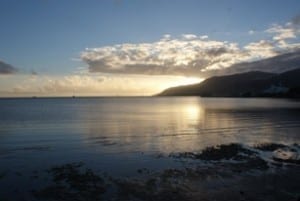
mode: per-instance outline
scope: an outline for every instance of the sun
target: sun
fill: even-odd
[[[150,95],[159,93],[169,88],[174,87],[199,83],[203,81],[205,79],[197,77],[176,76],[167,76],[163,75],[165,76],[143,76],[143,78],[138,78],[135,87],[140,88],[141,88],[141,93],[145,95],[150,94]]]
[[[195,77],[176,76],[175,76],[170,76],[166,77],[163,77],[165,78],[161,80],[157,79],[155,81],[156,89],[159,91],[161,91],[171,87],[175,87],[180,86],[194,84],[202,82],[204,80],[203,78]]]
[[[203,81],[204,80],[203,78],[193,77],[182,77],[182,79],[178,80],[178,81],[175,86],[187,85],[199,83]]]

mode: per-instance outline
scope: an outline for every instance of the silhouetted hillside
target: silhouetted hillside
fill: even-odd
[[[300,68],[293,70],[289,71],[279,74],[269,73],[256,71],[244,73],[222,76],[217,76],[209,78],[202,82],[198,84],[170,88],[157,95],[162,96],[192,96],[215,97],[300,97]]]

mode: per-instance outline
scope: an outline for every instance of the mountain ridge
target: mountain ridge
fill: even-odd
[[[295,69],[291,70],[281,73],[272,73],[260,71],[251,71],[247,72],[221,76],[214,76],[207,79],[202,82],[197,84],[174,87],[165,90],[156,96],[191,96],[214,97],[300,97],[300,68]]]

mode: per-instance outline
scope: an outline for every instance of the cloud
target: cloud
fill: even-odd
[[[0,60],[0,74],[13,74],[17,72],[18,71],[17,68],[16,68],[11,65],[4,62]]]
[[[225,41],[207,40],[208,36],[198,36],[189,34],[185,34],[180,38],[173,38],[169,35],[162,38],[161,40],[151,43],[128,44],[128,43],[97,48],[89,48],[81,53],[81,59],[88,64],[89,71],[93,72],[131,74],[160,75],[200,75],[202,71],[208,70],[212,68],[225,68],[237,62],[243,61],[244,58],[249,57],[245,52],[238,47],[238,44]]]
[[[96,79],[92,77],[88,76],[70,75],[71,76],[66,76],[58,78],[56,78],[46,77],[45,81],[44,81],[42,86],[38,89],[43,93],[54,93],[59,92],[61,93],[74,92],[78,90],[80,91],[93,92],[97,92],[97,88],[99,91],[99,85],[104,81],[104,77],[99,77]]]
[[[117,96],[146,95],[153,95],[169,87],[180,85],[191,84],[196,83],[201,81],[201,79],[181,76],[155,76],[133,75],[124,76],[120,75],[107,75],[103,74],[89,75],[91,74],[83,75],[75,75],[77,74],[60,76],[38,75],[33,78],[31,75],[25,74],[19,74],[11,78],[6,77],[0,80],[0,86],[7,85],[5,88],[0,89],[0,97],[3,96],[74,96],[72,95],[81,96]]]
[[[208,39],[207,35],[198,36],[194,34],[183,34],[179,37],[173,37],[169,34],[164,35],[160,40],[149,43],[127,43],[96,48],[88,48],[80,54],[81,60],[87,64],[90,73],[134,74],[155,75],[173,75],[196,76],[203,77],[211,74],[210,71],[213,72],[223,70],[240,63],[245,63],[273,57],[282,54],[298,51],[300,47],[298,40],[298,36],[300,33],[300,16],[297,16],[284,25],[274,24],[263,32],[269,34],[271,38],[251,42],[242,46],[235,42],[231,42]],[[249,32],[250,36],[258,31],[250,30]]]
[[[77,75],[55,76],[49,76],[37,75],[33,80],[31,75],[19,75],[19,81],[15,85],[11,86],[10,91],[11,94],[37,94],[42,96],[45,95],[66,95],[68,96],[76,94],[97,94],[97,93],[101,94],[102,90],[102,83],[104,82],[105,78],[101,76],[96,76],[96,77],[84,75]]]
[[[81,59],[88,64],[89,72],[94,73],[100,72],[103,73],[126,74],[162,75],[177,75],[202,76],[208,73],[203,72],[225,69],[235,64],[245,62],[268,58],[279,54],[279,50],[284,52],[292,48],[292,45],[285,43],[276,41],[262,40],[250,43],[241,48],[237,43],[232,43],[225,41],[207,40],[207,37],[199,37],[190,35],[184,35],[180,38],[173,38],[169,35],[164,37],[160,40],[152,43],[127,44],[122,44],[97,48],[86,49],[81,55]],[[297,44],[293,48],[298,48]]]
[[[281,73],[290,70],[294,69],[299,68],[300,58],[300,49],[297,50],[297,51],[285,53],[272,57],[266,59],[258,60],[250,62],[244,62],[235,64],[225,69],[217,69],[212,71],[206,72],[206,76],[214,76],[228,74],[232,74],[245,72],[252,71],[260,71],[276,73]]]
[[[278,54],[275,49],[276,45],[275,46],[274,42],[265,40],[261,40],[257,42],[254,42],[247,44],[244,48],[250,56],[252,58],[258,59],[271,57],[276,55]]]
[[[38,74],[35,70],[31,70],[30,74],[33,76],[39,75]]]
[[[235,64],[240,63],[263,59],[278,55],[280,51],[285,52],[293,46],[290,44],[284,44],[277,41],[263,40],[252,42],[241,47],[236,43],[224,41],[208,40],[208,36],[198,36],[190,34],[185,34],[178,38],[172,38],[170,35],[164,36],[158,41],[151,43],[146,43],[130,44],[128,43],[97,48],[89,48],[81,53],[81,59],[88,64],[89,72],[94,73],[100,72],[103,73],[128,74],[161,75],[174,75],[203,76],[208,74],[207,71],[212,71],[225,69]],[[292,48],[298,48],[296,46]]]
[[[192,40],[197,38],[197,36],[193,34],[183,34],[182,37],[187,40]]]
[[[251,35],[255,34],[255,31],[254,30],[250,30],[249,29],[248,34]]]
[[[291,22],[294,26],[299,26],[300,24],[300,15],[298,15],[294,17]]]
[[[296,30],[292,23],[288,24],[286,25],[288,26],[284,26],[275,24],[270,28],[265,31],[269,33],[275,34],[275,36],[273,36],[273,40],[278,41],[289,39],[296,38],[296,35],[298,31],[297,28]]]
[[[293,42],[291,43],[292,40],[296,40],[298,37],[300,33],[300,16],[295,16],[291,21],[286,23],[287,24],[281,25],[277,24],[273,24],[270,28],[265,31],[268,33],[273,34],[273,38],[272,38],[275,43],[277,43],[277,46],[283,49],[285,49],[294,50],[300,47],[300,44],[298,43]]]

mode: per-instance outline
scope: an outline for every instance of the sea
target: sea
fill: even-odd
[[[248,98],[213,98],[191,97],[74,97],[72,98],[6,98],[0,99],[0,198],[14,198],[22,196],[30,200],[28,192],[43,184],[43,176],[33,180],[37,172],[42,173],[53,166],[80,162],[97,171],[119,178],[136,176],[139,169],[146,168],[156,171],[168,168],[176,168],[182,164],[165,156],[173,153],[196,152],[210,146],[233,143],[237,143],[251,146],[256,144],[265,143],[294,144],[300,144],[300,101],[292,99]]]

